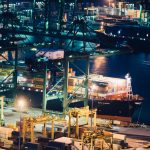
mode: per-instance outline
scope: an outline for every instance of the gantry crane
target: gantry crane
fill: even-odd
[[[79,119],[80,117],[84,117],[85,115],[86,119],[86,123],[84,124],[88,124],[89,118],[89,116],[94,117],[94,122],[93,126],[91,125],[92,127],[96,127],[96,114],[97,110],[95,109],[91,111],[91,109],[90,111],[88,106],[86,107],[80,108],[76,108],[69,110],[68,115],[69,115],[68,128],[68,137],[70,137],[71,131],[71,124],[72,126],[71,121],[71,119],[74,118],[76,119],[75,126],[76,126],[75,137],[75,138],[79,138]]]
[[[23,120],[22,135],[23,139],[23,143],[25,143],[25,138],[28,132],[29,135],[30,133],[30,138],[32,143],[36,142],[35,141],[34,134],[34,126],[38,124],[44,124],[43,135],[46,136],[46,123],[51,122],[52,127],[51,130],[51,139],[54,139],[54,122],[61,122],[66,124],[66,120],[64,120],[64,119],[57,116],[51,116],[47,114],[45,114],[35,117],[29,116],[31,117],[24,117]]]
[[[109,141],[108,143],[107,141],[107,148],[112,149],[112,138],[113,134],[109,132],[106,132],[102,130],[96,130],[94,131],[84,131],[82,135],[81,143],[83,144],[83,150],[84,150],[84,145],[87,145],[89,149],[89,150],[93,150],[94,145],[95,146],[98,147],[102,150],[104,149],[104,145],[106,138],[108,142]],[[97,146],[96,141],[98,141],[98,145]]]
[[[84,124],[88,124],[89,116],[92,114],[90,113],[94,114],[94,128],[96,125],[96,110],[93,110],[92,113],[89,109],[89,107],[84,107],[82,108],[76,108],[72,109],[65,113],[69,116],[68,124],[67,124],[67,120],[58,116],[52,116],[48,114],[44,114],[36,117],[28,116],[30,117],[26,116],[23,119],[23,123],[22,132],[23,142],[25,142],[25,138],[28,132],[29,135],[30,133],[30,138],[33,143],[35,142],[34,135],[34,126],[38,124],[44,124],[43,134],[45,137],[47,132],[46,129],[46,123],[51,122],[51,139],[54,140],[54,124],[55,122],[59,122],[63,123],[67,126],[68,125],[68,137],[70,137],[71,125],[71,119],[72,117],[76,118],[76,122],[75,124],[76,128],[76,132],[75,137],[78,138],[79,138],[79,117],[86,117],[86,123]]]

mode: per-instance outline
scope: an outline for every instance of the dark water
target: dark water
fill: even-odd
[[[91,63],[90,72],[93,73],[101,74],[107,76],[113,77],[117,77],[124,78],[124,76],[129,72],[132,78],[132,84],[133,92],[134,94],[138,94],[143,97],[144,97],[144,101],[142,106],[140,110],[139,110],[134,114],[133,119],[136,120],[138,119],[139,122],[143,122],[147,124],[150,124],[150,54],[140,53],[133,53],[135,54],[130,54],[116,55],[108,57],[99,57],[91,61]]]

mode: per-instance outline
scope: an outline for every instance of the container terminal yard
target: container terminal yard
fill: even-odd
[[[91,71],[91,63],[97,59],[102,63],[106,57],[119,56],[139,52],[143,49],[144,53],[149,53],[150,47],[150,2],[147,0],[143,1],[109,0],[100,1],[96,0],[21,0],[0,0],[0,105],[0,150],[101,150],[117,150],[126,149],[137,150],[150,149],[150,125],[140,122],[142,112],[142,108],[145,98],[141,94],[135,92],[132,86],[132,77],[128,71],[123,77],[107,76],[100,74]],[[133,120],[133,115],[138,111],[137,121]]]

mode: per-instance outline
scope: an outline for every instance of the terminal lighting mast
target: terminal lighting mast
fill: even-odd
[[[1,111],[0,114],[1,112],[0,117],[0,125],[3,125],[4,123],[4,96],[1,96],[0,99],[1,109]]]

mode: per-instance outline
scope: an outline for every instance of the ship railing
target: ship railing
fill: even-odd
[[[136,128],[140,128],[138,127],[145,128],[149,128],[149,126],[144,124],[143,122],[143,124],[136,122],[138,123],[131,123],[130,122],[129,127]]]

